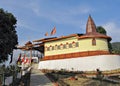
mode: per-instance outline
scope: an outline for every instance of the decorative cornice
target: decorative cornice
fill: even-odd
[[[102,55],[110,54],[110,52],[108,51],[86,51],[84,52],[79,52],[66,54],[53,55],[47,56],[44,57],[43,60],[54,60],[61,59],[74,58],[78,58],[82,57],[80,58],[88,56]]]

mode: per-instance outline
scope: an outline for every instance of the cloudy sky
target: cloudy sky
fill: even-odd
[[[91,15],[97,27],[98,26],[102,26],[107,30],[107,34],[113,38],[112,42],[119,41],[120,41],[119,36],[120,38],[120,0],[0,0],[0,8],[2,8],[6,11],[13,13],[17,20],[17,25],[16,23],[17,28],[16,28],[19,40],[19,45],[22,45],[28,41],[28,40],[32,41],[38,39],[44,38],[45,37],[44,35],[47,31],[49,34],[54,27],[55,26],[57,30],[56,34],[53,36],[60,36],[72,34],[77,33],[85,33],[87,19],[88,19],[89,14]]]

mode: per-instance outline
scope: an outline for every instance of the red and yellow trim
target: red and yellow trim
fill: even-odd
[[[88,56],[101,55],[110,54],[109,51],[86,51],[84,52],[79,52],[66,54],[55,55],[47,56],[44,57],[43,60],[51,60],[64,59],[72,58],[83,57]]]

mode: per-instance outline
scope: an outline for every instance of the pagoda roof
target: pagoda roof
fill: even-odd
[[[50,38],[46,38],[38,40],[34,40],[33,42],[48,42],[58,40],[67,38],[74,37],[78,37],[84,34],[73,34],[66,36],[54,37]]]
[[[26,42],[24,46],[18,46],[17,49],[20,49],[26,51],[33,50],[37,50],[41,52],[44,52],[44,44],[42,43],[31,44],[33,43],[28,41],[27,44]]]
[[[44,38],[37,40],[32,41],[34,42],[42,42],[48,40],[54,39],[58,37],[52,37],[50,38]]]
[[[88,38],[94,38],[92,37],[97,38],[104,38],[109,40],[110,42],[111,38],[111,37],[97,32],[96,30],[96,26],[91,16],[89,16],[88,19],[86,26],[86,34],[83,35],[79,37],[79,39]]]

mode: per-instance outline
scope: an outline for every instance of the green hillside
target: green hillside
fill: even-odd
[[[113,42],[112,45],[112,49],[113,53],[118,54],[120,54],[120,42]]]

